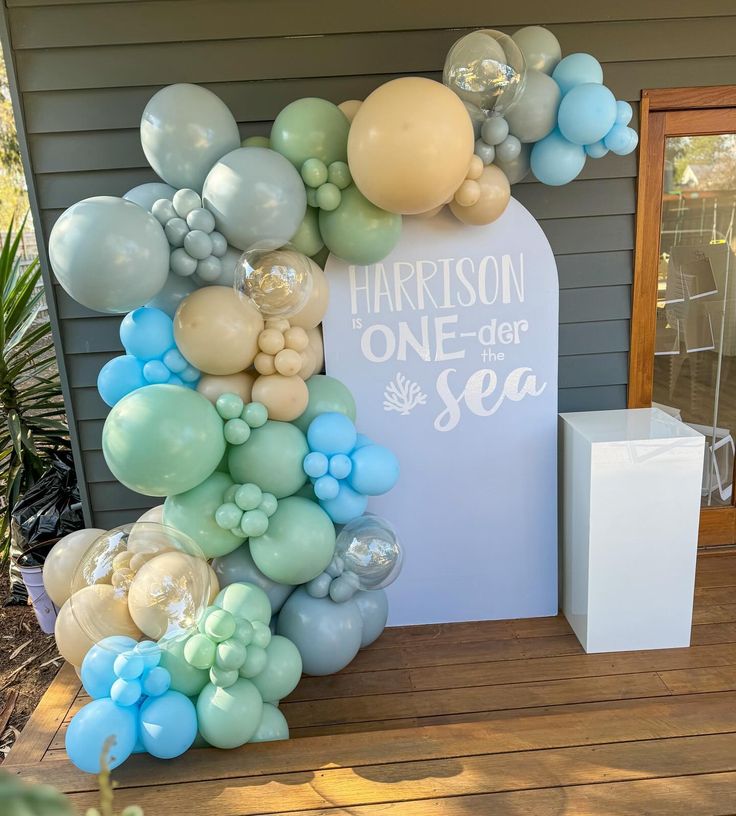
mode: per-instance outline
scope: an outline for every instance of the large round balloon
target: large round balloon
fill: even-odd
[[[273,614],[277,613],[293,590],[294,586],[273,581],[262,573],[253,560],[248,542],[227,555],[213,559],[212,566],[219,583],[222,589],[236,582],[245,582],[254,584],[262,589],[267,595]]]
[[[252,389],[256,376],[248,371],[243,371],[229,375],[203,375],[198,382],[196,390],[214,404],[222,394],[235,394],[241,397],[244,403],[252,402]]]
[[[526,26],[515,32],[512,37],[524,56],[527,70],[535,70],[550,75],[561,59],[561,48],[559,42],[553,33],[548,29],[541,26]]]
[[[262,717],[263,701],[260,694],[251,681],[240,677],[234,684],[226,688],[219,687],[209,683],[202,691],[197,700],[197,717],[201,734],[210,745],[224,749],[239,747],[249,741],[256,732]]]
[[[480,177],[477,181],[480,187],[480,196],[476,203],[469,206],[462,206],[454,200],[450,203],[450,208],[453,214],[465,224],[474,225],[483,225],[491,223],[501,216],[506,208],[510,199],[510,188],[508,179],[501,169],[494,165],[489,165],[484,168]]]
[[[275,635],[266,648],[267,660],[265,669],[253,678],[253,682],[265,702],[275,703],[287,696],[296,688],[302,673],[302,663],[299,651],[295,645],[284,636]]]
[[[293,494],[305,484],[307,478],[302,466],[304,458],[309,451],[305,436],[299,429],[290,423],[267,421],[263,426],[253,429],[247,442],[239,446],[231,447],[228,456],[228,464],[231,476],[238,484],[255,483],[265,492],[274,494],[279,499]]]
[[[560,132],[569,141],[579,145],[588,145],[602,140],[609,132],[615,123],[618,111],[615,95],[606,87],[597,83],[585,83],[574,87],[564,96],[559,106],[558,119]]]
[[[197,718],[195,706],[189,698],[176,690],[168,690],[162,695],[150,697],[142,704],[139,714],[140,738],[146,751],[157,758],[170,759],[182,754],[192,746],[197,735]]]
[[[207,374],[228,375],[239,373],[251,365],[258,351],[257,338],[263,327],[263,318],[250,301],[230,287],[220,286],[208,286],[194,292],[182,302],[174,318],[174,332],[178,348],[190,363]]]
[[[388,599],[384,589],[367,591],[359,590],[352,598],[358,607],[362,620],[362,633],[361,648],[368,646],[378,638],[385,628],[388,616]]]
[[[338,412],[344,414],[354,421],[356,417],[356,406],[354,398],[348,388],[340,381],[327,375],[316,374],[307,381],[307,385],[309,392],[309,401],[305,412],[293,423],[305,433],[313,420],[320,414],[328,412]]]
[[[560,105],[561,94],[558,84],[545,73],[531,69],[527,74],[526,83],[515,105],[506,115],[510,131],[523,143],[533,143],[547,136],[556,126],[558,109]]]
[[[154,298],[164,285],[168,277],[170,248],[162,227],[152,215],[133,202],[110,196],[98,196],[80,201],[65,211],[55,223],[49,239],[49,259],[57,279],[67,293],[84,306],[100,312],[123,313],[142,305]]]
[[[354,184],[342,191],[341,203],[333,211],[321,210],[319,216],[320,231],[325,244],[330,251],[347,262],[364,265],[377,262],[388,255],[400,238],[402,223],[401,216],[380,208],[369,201]]]
[[[108,698],[94,700],[83,707],[73,718],[68,727],[65,738],[65,747],[70,760],[81,770],[87,773],[96,774],[100,772],[103,753],[107,745],[108,753],[104,758],[108,769],[114,769],[126,761],[133,751],[137,740],[138,731],[137,712],[134,707],[121,707]]]
[[[261,721],[255,733],[250,741],[254,743],[261,742],[284,740],[289,738],[289,733],[288,724],[283,714],[276,706],[269,703],[264,703]]]
[[[271,148],[290,160],[299,171],[307,159],[317,158],[327,166],[334,161],[347,161],[347,141],[350,124],[341,110],[331,102],[318,98],[303,98],[290,103],[277,116],[272,127],[270,139]]]
[[[230,476],[217,470],[201,483],[185,493],[168,496],[164,504],[164,523],[185,533],[195,541],[208,559],[226,555],[239,547],[245,539],[244,535],[235,536],[230,530],[221,528],[215,521],[215,512],[224,501],[223,497],[226,490],[234,484]]]
[[[187,491],[204,481],[217,467],[225,451],[222,421],[211,403],[198,393],[182,386],[162,384],[139,389],[120,400],[110,412],[103,427],[102,444],[105,461],[115,477],[131,490],[150,496],[166,496]]]
[[[306,212],[306,192],[300,175],[285,157],[270,149],[257,147],[235,149],[217,162],[206,178],[203,191],[204,205],[214,214],[217,228],[233,246],[245,250],[257,243],[265,248],[277,248],[288,242],[298,230]]]
[[[181,83],[165,87],[156,93],[145,106],[141,121],[141,143],[148,162],[163,180],[176,188],[190,188],[200,192],[209,169],[225,154],[240,146],[240,138],[237,123],[226,105],[211,91],[193,84]]]
[[[70,597],[72,590],[72,579],[75,571],[82,558],[94,541],[106,531],[98,528],[89,528],[75,531],[61,538],[52,548],[44,563],[43,576],[44,587],[49,597],[56,606],[61,607]]]
[[[464,105],[454,93],[440,83],[422,77],[403,77],[384,84],[371,93],[360,107],[351,125],[348,143],[349,166],[355,183],[366,198],[378,207],[393,213],[415,214],[425,212],[447,201],[465,178],[474,149],[473,126]]]
[[[360,611],[353,599],[337,604],[329,598],[312,598],[303,587],[299,587],[289,598],[279,614],[277,632],[292,641],[301,653],[304,673],[318,676],[332,674],[341,670],[353,660],[361,647],[363,622]]]
[[[132,202],[142,207],[150,212],[155,201],[162,199],[166,199],[171,200],[176,192],[175,188],[167,184],[160,182],[148,182],[136,186],[124,194],[123,198]]]
[[[540,182],[552,186],[559,186],[569,183],[579,175],[585,165],[586,155],[583,147],[573,143],[564,138],[557,128],[546,137],[534,145],[531,152],[531,170]]]
[[[552,76],[559,86],[563,96],[574,87],[586,83],[594,83],[601,84],[603,80],[603,73],[602,66],[592,55],[585,53],[574,53],[568,55],[561,60],[553,71]]]
[[[277,510],[270,519],[267,531],[261,536],[250,539],[250,548],[254,562],[265,575],[275,581],[287,584],[302,584],[316,577],[329,565],[335,550],[335,528],[329,516],[319,506],[305,498],[293,496],[279,502]]]

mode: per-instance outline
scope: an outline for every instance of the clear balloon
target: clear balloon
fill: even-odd
[[[525,81],[526,67],[524,57],[518,45],[507,35],[502,32],[490,29],[481,29],[465,35],[452,46],[446,58],[442,81],[465,102],[469,102],[488,112],[504,113],[512,107]]]
[[[312,270],[316,265],[310,258],[288,247],[275,250],[256,245],[242,253],[236,269],[236,288],[253,302],[265,317],[290,317],[300,311],[306,304],[311,294],[313,283]]]
[[[381,517],[371,514],[367,514],[347,523],[337,536],[336,553],[344,560],[345,570],[354,573],[358,578],[361,589],[376,590],[389,585],[399,576],[403,562],[403,550],[398,540],[396,532],[390,523]]]

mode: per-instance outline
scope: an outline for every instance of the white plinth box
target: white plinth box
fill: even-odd
[[[705,436],[657,408],[561,414],[562,464],[561,524],[562,532],[562,609],[586,652],[598,652],[685,647],[690,641]]]

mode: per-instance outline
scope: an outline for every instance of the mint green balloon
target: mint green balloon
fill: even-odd
[[[317,158],[327,165],[335,161],[347,162],[347,142],[350,125],[346,117],[338,107],[329,101],[318,98],[302,98],[287,105],[277,116],[271,131],[271,149],[280,153],[292,162],[299,171],[306,159]]]
[[[255,733],[250,741],[254,743],[271,741],[284,740],[289,739],[289,733],[288,724],[283,714],[276,706],[264,702],[261,721]]]
[[[163,384],[155,384],[133,391],[118,402],[108,414],[103,430],[102,444],[105,461],[116,479],[133,491],[150,496],[168,496],[185,492],[200,484],[215,471],[225,451],[222,422],[213,405],[198,392],[182,386]]]
[[[310,257],[315,255],[325,246],[319,230],[318,210],[308,205],[305,216],[299,228],[290,241],[291,245],[299,252]]]
[[[258,567],[269,579],[282,583],[299,584],[307,582],[319,575],[329,564],[333,557],[336,537],[334,525],[329,517],[320,506],[304,498],[292,496],[280,502],[276,513],[271,517],[267,532],[262,536],[250,539],[251,556]]]
[[[237,549],[245,539],[245,535],[237,536],[230,531],[219,527],[215,520],[215,512],[222,503],[225,491],[234,484],[229,475],[215,470],[206,480],[187,492],[168,497],[164,503],[163,523],[189,535],[199,546],[207,559],[223,556]]]
[[[293,422],[305,435],[308,428],[313,419],[320,414],[328,412],[336,412],[344,414],[354,422],[356,418],[356,405],[353,395],[341,381],[327,375],[317,375],[310,377],[306,382],[309,394],[309,399],[307,407],[302,415]]]
[[[229,455],[229,467],[232,478],[239,484],[254,483],[260,487],[263,492],[271,493],[279,499],[292,495],[305,484],[307,477],[303,470],[302,463],[309,451],[305,435],[291,423],[268,421],[261,427],[253,430],[249,439],[245,444],[231,448]]]
[[[215,599],[214,604],[237,618],[243,618],[252,623],[258,621],[268,627],[272,614],[272,610],[270,602],[264,590],[254,584],[245,582],[237,582],[229,585],[219,592]]]
[[[184,656],[185,645],[188,641],[182,638],[177,638],[159,644],[161,648],[160,666],[166,669],[171,674],[171,689],[182,693],[189,697],[195,697],[207,685],[209,678],[208,671],[198,669],[188,663]]]
[[[396,245],[401,235],[402,221],[401,215],[388,212],[379,208],[366,199],[354,184],[342,191],[340,204],[333,211],[321,210],[319,216],[319,226],[323,241],[332,253],[349,263],[364,265],[375,263],[386,257]]]
[[[197,717],[200,731],[205,740],[212,746],[223,749],[236,748],[248,742],[256,732],[262,718],[263,702],[260,694],[252,682],[243,678],[238,678],[233,685],[224,688],[208,683],[201,692],[197,701]]]
[[[283,636],[274,635],[266,648],[267,662],[265,669],[252,680],[265,702],[274,703],[284,698],[295,689],[301,677],[302,671],[302,662],[300,654],[294,643]]]

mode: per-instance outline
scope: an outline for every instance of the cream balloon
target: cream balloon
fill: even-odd
[[[60,608],[70,597],[72,590],[72,579],[75,571],[83,556],[95,540],[107,531],[97,528],[89,528],[82,530],[75,531],[60,539],[52,548],[44,563],[43,572],[43,580],[45,589],[52,602]]]
[[[62,656],[74,666],[80,666],[88,650],[98,641],[111,635],[122,635],[137,639],[141,638],[141,633],[130,616],[124,594],[117,592],[112,586],[98,584],[85,587],[74,593],[62,607],[57,618],[55,629],[55,635],[57,647]]]
[[[420,77],[403,77],[383,84],[369,95],[355,115],[348,137],[348,160],[353,179],[362,194],[375,205],[392,213],[411,214],[424,213],[447,201],[465,179],[474,149],[474,135],[473,126],[464,104],[450,89],[435,81]]]
[[[362,100],[347,100],[338,104],[338,107],[343,113],[350,123],[352,122],[356,115],[362,104]]]
[[[417,213],[415,217],[426,219],[433,218],[441,212],[445,205],[445,203],[443,203],[432,209],[422,213]]]
[[[178,348],[187,360],[206,374],[229,375],[241,372],[250,366],[258,350],[257,341],[258,335],[263,328],[263,320],[257,309],[247,300],[230,287],[218,286],[208,286],[194,292],[182,301],[174,317],[174,334]]]
[[[286,376],[277,373],[258,377],[254,384],[252,396],[255,402],[259,402],[266,406],[269,419],[284,422],[291,422],[303,414],[307,407],[309,400],[309,392],[303,379],[299,376]]]
[[[506,175],[497,167],[493,165],[486,166],[477,182],[481,190],[479,199],[470,206],[461,206],[455,201],[450,202],[450,209],[459,220],[468,225],[483,225],[491,223],[501,216],[508,204],[510,197],[510,186]]]
[[[293,326],[309,329],[316,327],[322,320],[327,310],[329,302],[329,285],[326,277],[320,266],[310,259],[310,269],[312,276],[312,288],[306,304],[294,315],[289,318],[289,323]]]
[[[214,375],[206,374],[201,377],[196,390],[214,404],[223,393],[234,393],[241,397],[245,403],[250,402],[255,375],[248,371],[243,371],[228,375]]]
[[[163,524],[163,504],[161,504],[149,509],[140,516],[137,520],[138,523],[144,523],[149,522],[159,524]]]
[[[305,380],[312,376],[321,372],[324,365],[324,350],[322,332],[321,327],[316,327],[307,331],[309,342],[307,348],[303,353],[304,363],[299,373],[300,377]]]
[[[128,594],[128,608],[133,621],[147,637],[157,640],[165,636],[174,636],[191,630],[195,627],[208,602],[211,588],[209,566],[205,560],[179,551],[161,553],[143,564],[137,572],[130,586]]]

